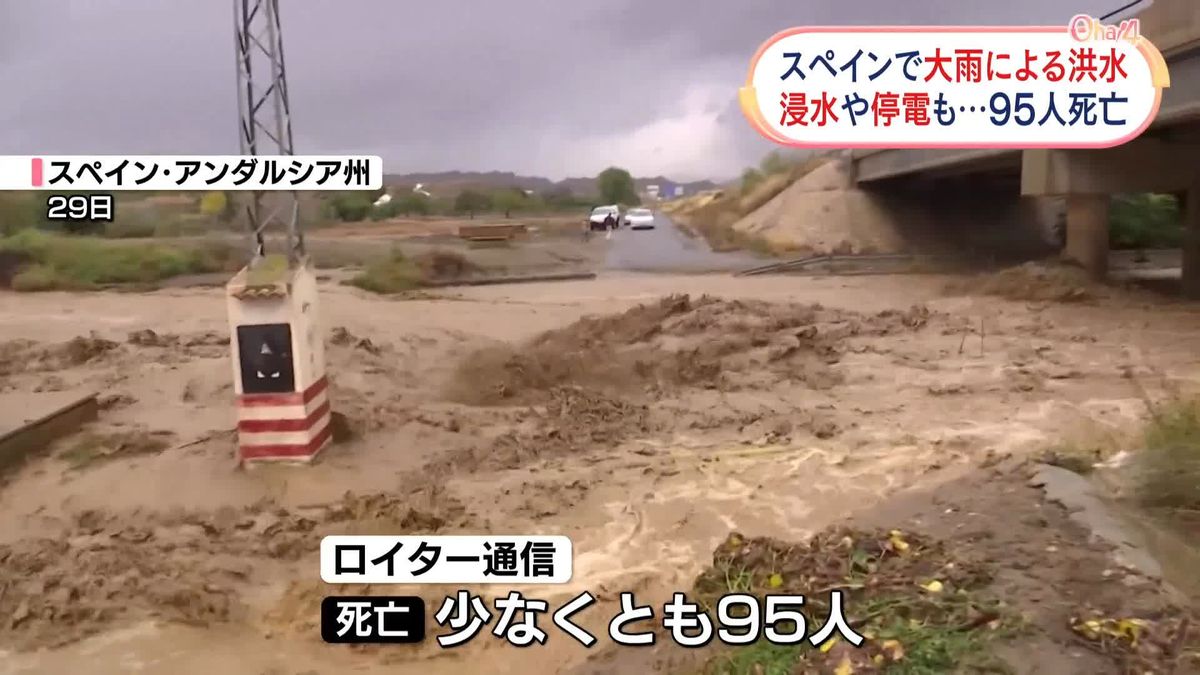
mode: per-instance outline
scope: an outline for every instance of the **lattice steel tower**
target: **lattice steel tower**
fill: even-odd
[[[234,0],[240,149],[242,155],[294,155],[279,13],[279,0]],[[262,191],[254,191],[246,212],[251,230],[253,251],[250,265],[257,263],[266,253],[264,232],[274,223],[286,227],[287,255],[290,264],[294,264],[306,256],[303,235],[300,227],[298,195],[294,192],[276,194],[280,199],[272,199],[269,205],[264,203]]]

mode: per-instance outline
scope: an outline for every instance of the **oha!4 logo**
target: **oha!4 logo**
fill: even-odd
[[[1118,24],[1105,25],[1098,19],[1085,14],[1080,14],[1072,18],[1068,25],[1070,35],[1078,42],[1099,41],[1112,41],[1125,40],[1131,42],[1137,42],[1141,36],[1141,30],[1140,19],[1135,18],[1123,20]]]

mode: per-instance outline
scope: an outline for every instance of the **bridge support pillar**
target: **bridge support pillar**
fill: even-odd
[[[1191,299],[1200,299],[1200,180],[1196,180],[1187,192],[1182,194],[1181,212],[1183,219],[1182,256],[1182,269],[1181,290],[1184,297]]]
[[[1080,265],[1094,278],[1103,279],[1107,274],[1109,250],[1109,196],[1105,194],[1072,194],[1067,197],[1066,239],[1063,257]]]

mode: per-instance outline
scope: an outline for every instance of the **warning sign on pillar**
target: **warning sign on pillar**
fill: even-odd
[[[227,296],[237,401],[239,459],[244,462],[279,460],[306,462],[316,456],[331,439],[331,410],[327,386],[323,345],[317,329],[317,290],[315,278],[306,265],[290,269],[285,268],[268,272],[242,270],[227,286]]]

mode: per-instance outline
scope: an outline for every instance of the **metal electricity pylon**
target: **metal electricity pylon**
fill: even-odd
[[[294,155],[280,22],[278,0],[234,0],[237,67],[240,151],[244,155]],[[269,205],[264,203],[262,191],[254,191],[246,211],[251,230],[253,250],[251,265],[266,254],[264,231],[274,224],[286,226],[288,261],[294,263],[305,256],[305,245],[299,222],[299,206],[297,193],[277,193],[279,199],[272,199]]]

